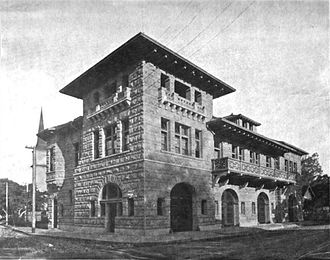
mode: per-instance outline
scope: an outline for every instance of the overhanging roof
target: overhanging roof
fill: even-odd
[[[300,155],[307,154],[306,152],[302,153],[302,150],[293,146],[280,141],[277,141],[269,138],[243,127],[236,124],[224,118],[216,118],[206,123],[207,125],[213,132],[225,139],[241,144],[244,146],[253,148],[259,151],[268,155],[282,155],[287,152],[289,152]]]
[[[46,129],[38,133],[37,136],[43,139],[44,140],[46,140],[55,134],[66,130],[71,128],[76,130],[80,130],[82,129],[83,117],[81,116],[79,116],[72,121],[56,126],[49,128]]]
[[[222,118],[224,118],[231,121],[232,120],[241,119],[253,124],[254,125],[258,126],[262,125],[260,123],[249,118],[241,114],[237,114],[237,115],[232,114],[224,117]]]
[[[155,65],[176,76],[189,82],[210,94],[215,98],[234,92],[235,89],[202,69],[158,42],[143,33],[139,33],[129,40],[114,51],[59,91],[59,92],[78,98],[83,98],[83,96],[96,86],[99,86],[105,83],[109,78],[109,76],[114,75],[129,64],[133,64],[139,61],[143,60],[152,62]]]

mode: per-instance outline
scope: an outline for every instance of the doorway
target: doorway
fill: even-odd
[[[180,183],[175,185],[171,191],[170,196],[170,216],[171,228],[173,232],[189,231],[193,230],[193,213],[192,204],[193,188],[191,185],[184,183]]]
[[[264,192],[260,193],[257,199],[258,217],[258,222],[261,224],[269,223],[270,222],[269,209],[269,201],[268,197]]]
[[[222,221],[224,226],[235,226],[239,225],[239,218],[238,197],[234,190],[228,189],[223,192],[221,201],[222,203]]]

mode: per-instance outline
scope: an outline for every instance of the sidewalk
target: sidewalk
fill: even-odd
[[[259,233],[271,232],[283,230],[292,230],[315,229],[330,229],[330,225],[316,226],[298,226],[297,224],[287,223],[281,224],[271,224],[259,225],[255,227],[227,227],[214,231],[197,231],[181,232],[154,236],[141,236],[125,235],[113,233],[88,233],[73,231],[65,231],[57,229],[36,229],[36,233],[32,233],[31,227],[9,227],[12,229],[23,234],[37,236],[56,237],[87,240],[104,242],[119,243],[144,244],[157,243],[165,243],[189,241],[210,240],[215,239],[239,237],[251,235]]]

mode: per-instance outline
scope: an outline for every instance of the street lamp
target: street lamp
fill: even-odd
[[[36,206],[36,147],[34,146],[25,146],[26,149],[32,149],[33,156],[32,175],[32,233],[35,233],[36,221],[36,214],[35,210]]]

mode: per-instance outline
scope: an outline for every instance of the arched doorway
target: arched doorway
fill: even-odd
[[[268,223],[270,222],[269,209],[269,201],[268,197],[264,192],[260,193],[257,199],[258,217],[258,222],[261,224]]]
[[[191,185],[184,183],[180,183],[175,185],[171,191],[170,196],[170,214],[171,228],[173,232],[187,231],[191,231],[193,228],[193,215],[192,204],[193,188]]]
[[[239,225],[239,216],[238,197],[236,193],[236,192],[230,189],[228,189],[223,192],[221,200],[222,210],[222,222],[224,226],[234,226]]]
[[[297,216],[298,206],[298,202],[296,198],[292,193],[289,197],[288,202],[288,210],[289,218],[289,222],[297,222],[298,220]]]
[[[102,190],[102,197],[100,201],[101,211],[101,216],[105,216],[105,225],[106,229],[110,232],[114,232],[115,230],[115,220],[116,216],[121,216],[122,214],[122,193],[120,189],[117,185],[113,183],[109,183],[104,186]]]

